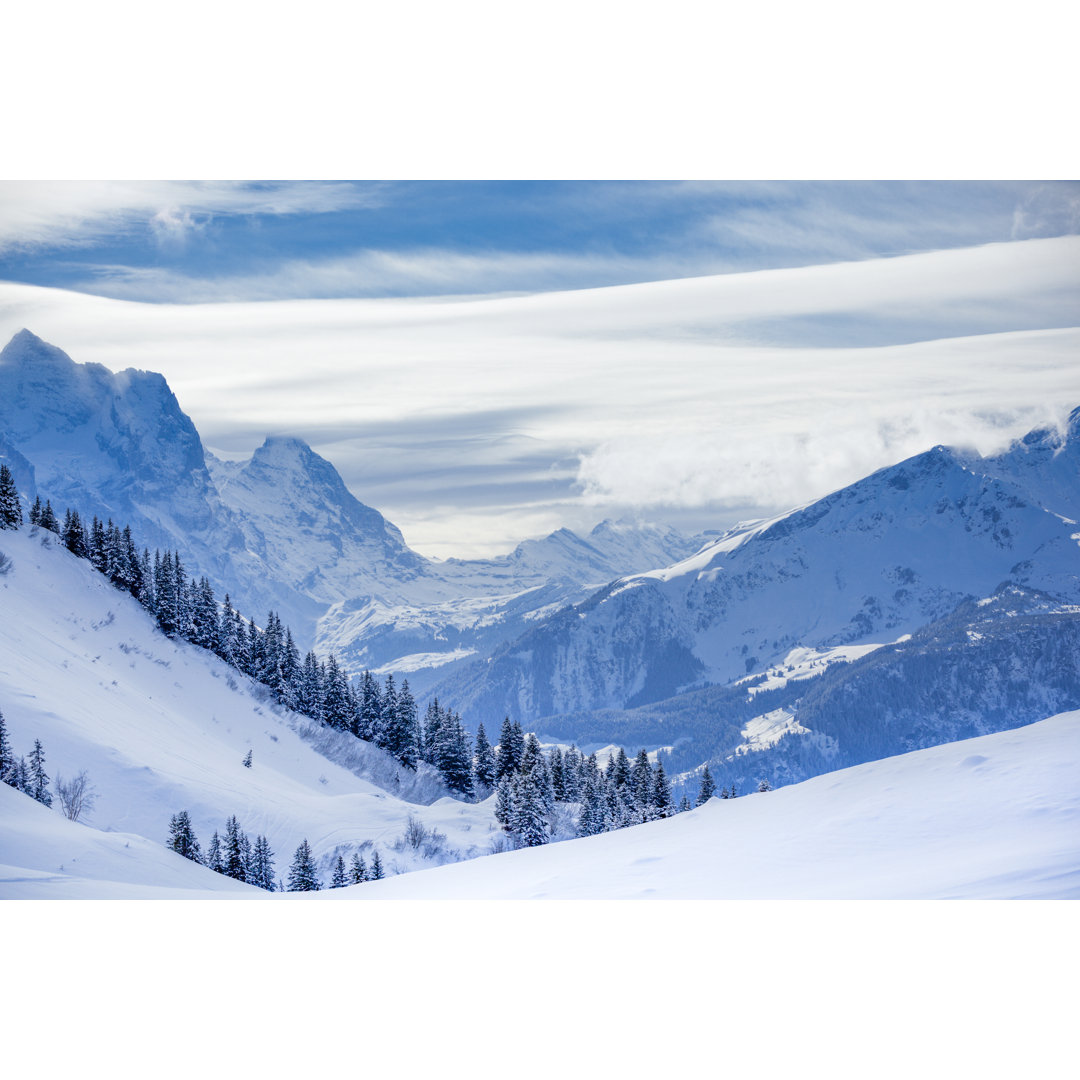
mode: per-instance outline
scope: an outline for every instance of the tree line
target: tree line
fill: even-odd
[[[253,843],[245,833],[235,815],[228,817],[222,837],[216,829],[204,856],[187,811],[182,810],[171,818],[167,846],[178,854],[219,874],[270,891],[317,891],[323,887],[310,845],[305,838],[296,849],[286,883],[275,879],[274,854],[266,837],[260,834]],[[331,888],[382,879],[385,875],[380,854],[375,850],[370,868],[359,853],[353,854],[348,872],[341,854],[337,857],[331,881]]]

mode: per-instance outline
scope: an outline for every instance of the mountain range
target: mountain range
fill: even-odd
[[[9,463],[24,495],[51,499],[60,513],[66,507],[131,526],[140,546],[180,549],[190,575],[205,575],[247,615],[259,621],[272,609],[291,627],[299,646],[335,652],[348,671],[371,669],[407,674],[418,692],[465,657],[483,655],[545,613],[585,597],[592,589],[626,572],[648,568],[684,556],[702,543],[662,526],[603,521],[584,539],[564,528],[543,539],[525,541],[507,556],[484,560],[430,560],[409,548],[398,528],[351,494],[332,465],[299,439],[269,436],[248,462],[222,461],[208,451],[161,375],[132,369],[115,374],[98,364],[80,364],[25,329],[0,352],[0,453]]]

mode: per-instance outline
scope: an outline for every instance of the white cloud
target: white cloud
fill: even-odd
[[[733,518],[805,501],[937,442],[991,443],[1080,402],[1080,238],[1055,238],[855,263],[526,296],[428,301],[412,299],[330,300],[179,305],[135,303],[19,285],[0,285],[0,339],[25,325],[80,360],[162,371],[210,445],[234,451],[253,449],[269,431],[287,431],[305,438],[338,464],[351,487],[402,526],[409,541],[437,555],[506,549],[544,522],[606,516],[629,506],[662,518],[667,507],[694,514],[700,527],[722,527]],[[742,333],[747,319],[782,325],[805,316],[855,315],[872,326],[900,318],[912,329],[911,344],[873,344],[864,348],[792,347]],[[917,341],[925,320],[944,326],[957,309],[1001,328],[1015,315],[1027,323],[1034,303],[1050,329]]]
[[[85,245],[118,232],[150,227],[155,233],[175,234],[214,214],[263,214],[280,215],[311,212],[330,212],[354,206],[378,205],[382,198],[378,184],[362,187],[336,182],[282,182],[255,184],[227,181],[170,181],[150,182],[5,180],[0,185],[0,249]]]

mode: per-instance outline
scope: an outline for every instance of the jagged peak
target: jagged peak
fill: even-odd
[[[17,361],[27,360],[34,361],[63,361],[70,364],[74,362],[63,350],[45,341],[26,327],[15,333],[0,353],[0,360]]]

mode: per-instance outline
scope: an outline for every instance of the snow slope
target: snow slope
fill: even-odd
[[[408,869],[425,862],[413,849],[397,852],[392,849],[412,814],[447,837],[441,859],[488,852],[495,828],[490,805],[453,801],[427,768],[418,774],[402,769],[378,749],[273,706],[256,686],[203,650],[165,638],[134,600],[112,588],[103,577],[59,546],[52,534],[35,528],[0,533],[0,548],[12,564],[0,577],[0,702],[15,754],[28,755],[36,738],[43,742],[48,775],[69,777],[85,768],[98,792],[97,804],[84,820],[98,829],[141,836],[157,846],[166,843],[171,815],[186,808],[205,852],[211,833],[235,813],[248,836],[267,835],[283,880],[298,843],[308,838],[326,879],[333,856],[378,848],[388,868]],[[8,862],[19,829],[6,818],[0,823],[0,864]],[[12,895],[13,883],[0,881],[0,895]],[[334,760],[315,750],[314,738]],[[253,767],[241,764],[250,749]]]
[[[518,851],[319,895],[326,898],[433,899],[789,899],[1080,898],[1080,712],[1070,712],[1021,728],[860,765],[772,792],[723,801],[715,798],[699,809],[658,822],[542,848]]]

